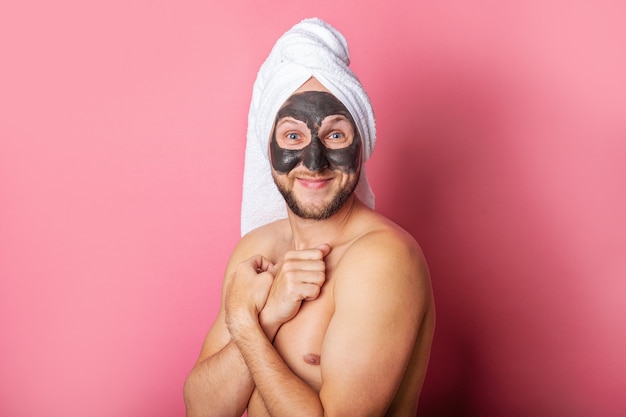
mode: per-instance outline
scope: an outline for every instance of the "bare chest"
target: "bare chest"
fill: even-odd
[[[298,314],[290,321],[282,325],[274,341],[274,346],[289,368],[315,390],[319,392],[321,385],[321,374],[320,365],[322,360],[321,353],[324,337],[334,312],[333,283],[331,279],[325,283],[319,296],[316,300],[303,302]]]

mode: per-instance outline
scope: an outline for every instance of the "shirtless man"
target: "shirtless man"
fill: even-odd
[[[184,390],[187,416],[240,416],[247,408],[248,416],[414,416],[427,367],[434,328],[435,313],[428,270],[418,244],[406,231],[365,205],[354,193],[362,167],[363,143],[357,124],[347,108],[317,78],[310,78],[281,106],[275,119],[268,147],[272,176],[288,207],[287,218],[264,225],[246,234],[237,245],[226,268],[221,305],[217,319],[206,336],[199,358],[187,379]]]

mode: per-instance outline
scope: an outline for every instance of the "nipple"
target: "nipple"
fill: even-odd
[[[320,356],[316,354],[310,353],[308,353],[302,356],[305,363],[312,365],[319,365],[320,363]]]

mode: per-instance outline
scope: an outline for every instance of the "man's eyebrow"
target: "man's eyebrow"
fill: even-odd
[[[276,127],[283,126],[281,125],[288,124],[295,125],[306,124],[306,123],[291,116],[286,116],[279,119],[276,124]]]
[[[349,119],[349,118],[342,114],[333,114],[325,117],[322,122],[322,125],[330,124],[340,122],[346,122],[350,124],[352,124]]]

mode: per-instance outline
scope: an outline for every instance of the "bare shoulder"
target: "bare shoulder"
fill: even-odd
[[[383,415],[385,409],[389,410],[386,415],[415,415],[416,403],[428,360],[434,320],[434,304],[427,265],[418,243],[409,233],[380,214],[365,210],[355,220],[354,237],[346,246],[332,273],[334,314],[325,337],[322,352],[322,388],[320,395],[327,405],[341,407],[346,398],[353,398],[356,391],[364,400],[358,406],[363,408],[362,415]]]
[[[346,252],[346,256],[350,259],[363,261],[368,260],[386,265],[394,265],[398,267],[416,268],[420,270],[426,268],[426,261],[420,246],[413,236],[404,229],[392,221],[378,213],[371,212],[361,222],[368,224],[352,243]]]
[[[288,221],[284,219],[260,227],[249,232],[242,237],[234,249],[230,259],[229,266],[236,264],[254,255],[261,254],[275,263],[278,253],[286,243],[289,229]]]
[[[338,275],[342,278],[336,282],[339,289],[343,288],[349,291],[353,291],[355,287],[367,286],[397,294],[403,293],[412,295],[414,302],[416,297],[420,299],[422,305],[427,306],[430,302],[432,294],[430,279],[427,263],[420,246],[414,237],[401,227],[382,215],[374,212],[366,213],[361,221],[366,225],[356,239],[350,243],[337,267]]]

